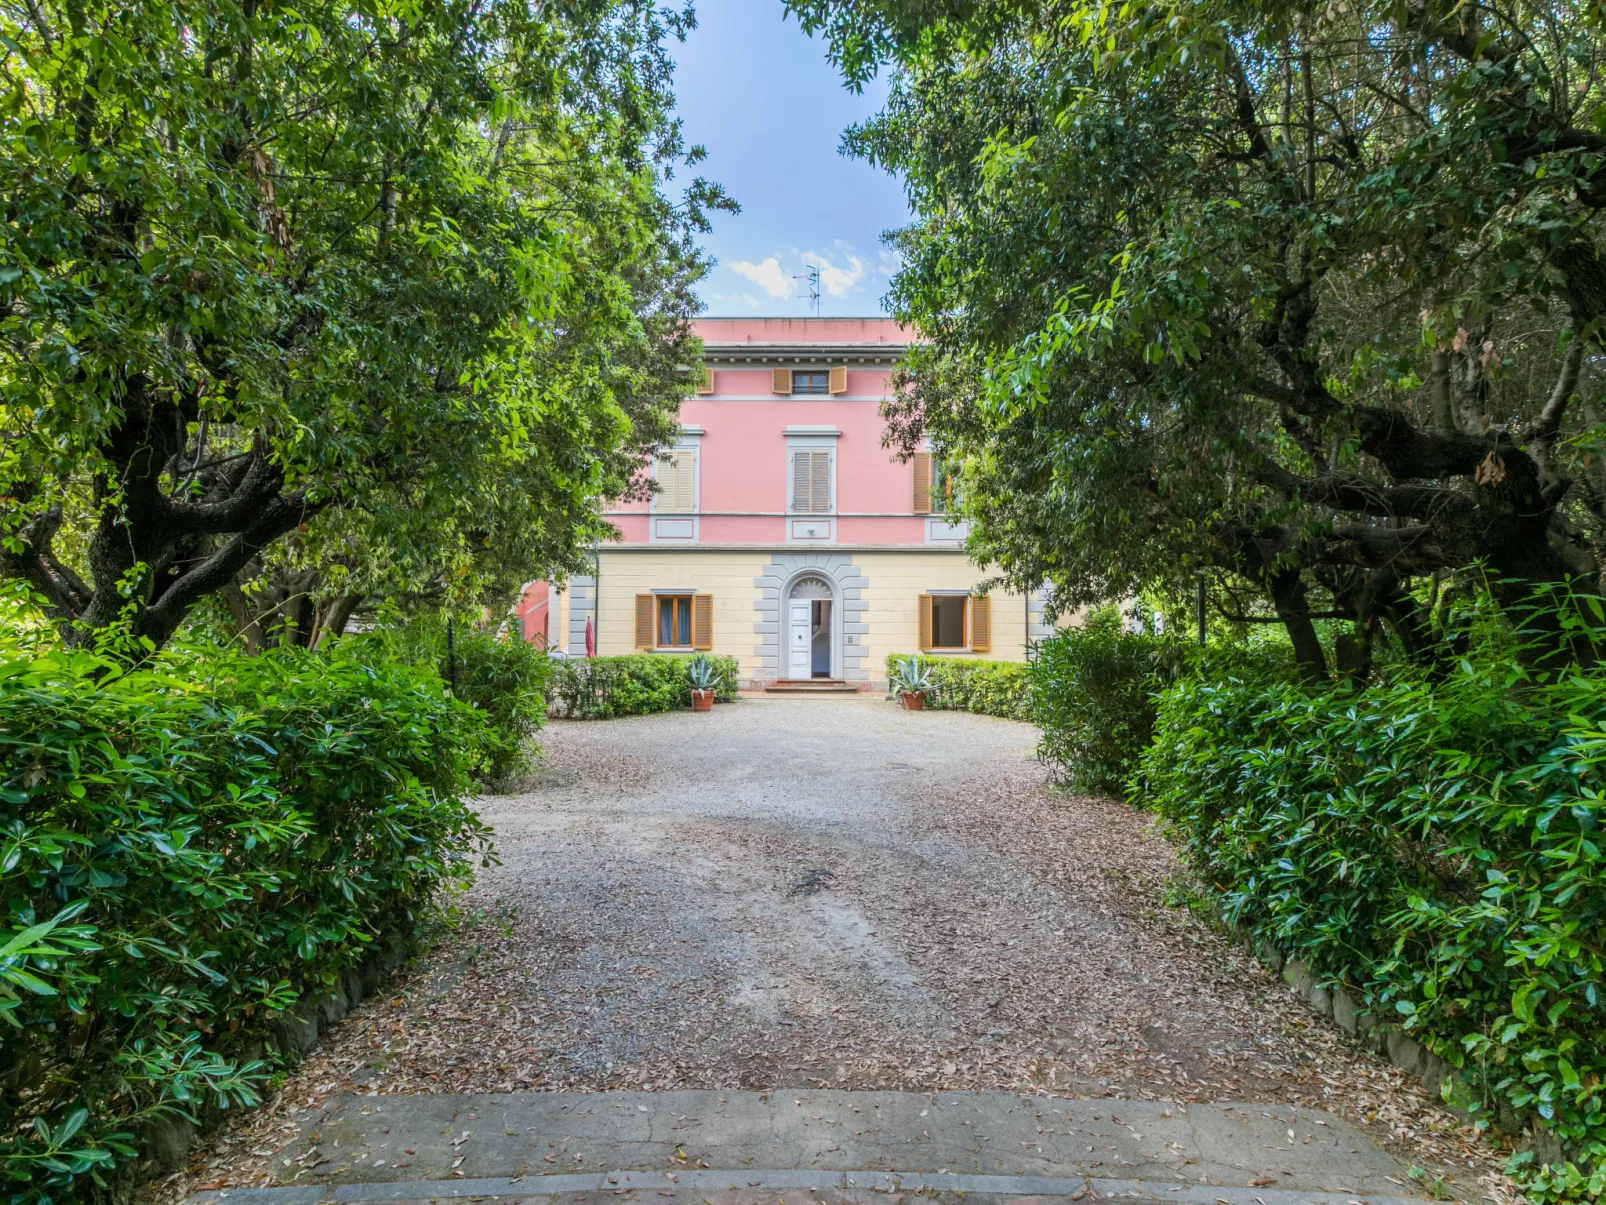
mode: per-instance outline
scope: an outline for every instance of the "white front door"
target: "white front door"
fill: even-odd
[[[786,675],[788,679],[809,679],[812,675],[812,649],[811,604],[809,599],[791,599],[789,603],[788,644],[788,665]]]

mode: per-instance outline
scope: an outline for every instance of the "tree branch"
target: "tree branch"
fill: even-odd
[[[41,593],[47,600],[47,611],[52,619],[68,621],[78,618],[88,604],[92,592],[76,572],[56,557],[50,546],[64,519],[64,506],[58,501],[19,528],[13,538],[22,544],[21,552],[13,552],[0,543],[0,562],[7,576],[20,577]]]
[[[322,506],[308,503],[303,492],[287,497],[276,498],[267,504],[251,528],[228,538],[207,557],[184,572],[140,614],[141,632],[162,643],[175,632],[185,613],[195,601],[233,581],[240,570],[273,540],[303,523]]]

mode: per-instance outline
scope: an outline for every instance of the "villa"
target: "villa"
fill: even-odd
[[[703,369],[682,408],[680,436],[651,468],[659,488],[650,501],[617,505],[608,515],[623,539],[600,547],[593,575],[573,577],[561,594],[537,583],[524,602],[526,636],[545,640],[556,655],[585,656],[589,637],[596,654],[708,651],[737,658],[743,687],[885,688],[887,654],[918,653],[1024,661],[1031,643],[1048,636],[1043,595],[981,590],[987,572],[968,561],[963,548],[965,525],[947,516],[944,472],[927,451],[901,462],[884,443],[880,405],[907,338],[895,321],[881,318],[709,318],[696,324],[706,350]]]

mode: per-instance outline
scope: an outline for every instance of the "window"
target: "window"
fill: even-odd
[[[692,648],[692,595],[664,595],[657,598],[658,609],[657,648]]]
[[[966,630],[966,615],[968,599],[964,596],[933,596],[932,601],[932,649],[962,649],[967,647]]]
[[[793,513],[810,514],[830,514],[832,507],[831,474],[832,466],[832,452],[827,449],[795,450],[792,454],[792,490],[791,509]]]
[[[677,593],[638,593],[635,598],[635,647],[644,650],[708,650],[712,648],[713,619],[712,596],[708,594]]]
[[[923,594],[918,597],[918,643],[921,651],[962,651],[982,652],[990,650],[990,597],[985,595],[947,594]]]
[[[696,482],[696,451],[689,449],[683,449],[659,456],[656,473],[658,491],[652,501],[656,513],[692,514],[696,512],[695,486]]]
[[[948,463],[934,457],[932,467],[933,487],[931,497],[931,514],[946,514],[953,506],[954,476]]]
[[[847,366],[843,365],[824,370],[796,370],[784,368],[772,369],[772,392],[777,395],[822,394],[839,395],[848,392]]]

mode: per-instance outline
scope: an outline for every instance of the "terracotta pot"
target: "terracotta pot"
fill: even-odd
[[[716,692],[712,690],[703,690],[693,689],[691,693],[694,712],[710,712],[713,708]]]
[[[901,697],[902,707],[906,710],[914,711],[923,710],[924,706],[924,692],[920,691],[902,692]]]

